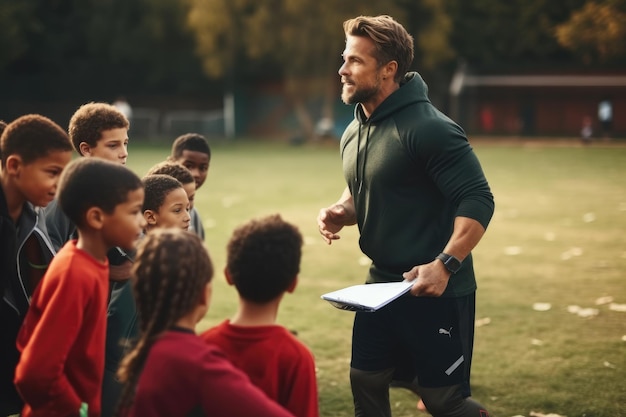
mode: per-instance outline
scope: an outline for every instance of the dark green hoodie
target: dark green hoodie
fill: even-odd
[[[355,107],[355,119],[346,129],[341,140],[341,152],[344,174],[355,203],[361,250],[373,261],[367,281],[372,282],[400,281],[404,272],[417,265],[431,262],[444,248],[452,233],[455,216],[474,218],[486,228],[494,211],[493,196],[481,167],[461,127],[435,108],[427,98],[427,87],[419,73],[407,73],[399,89],[386,98],[366,120],[360,104]],[[464,296],[476,290],[471,254],[463,262],[461,270],[451,278],[443,296]]]

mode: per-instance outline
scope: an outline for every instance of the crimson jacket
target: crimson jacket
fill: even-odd
[[[108,261],[100,262],[76,246],[76,241],[69,241],[54,258],[33,296],[31,305],[19,334],[17,344],[22,356],[16,370],[15,384],[26,404],[21,417],[48,417],[77,415],[82,403],[87,403],[90,417],[98,417],[100,413],[101,389],[104,367],[104,355],[109,266]]]
[[[214,346],[209,346],[190,330],[174,329],[164,333],[151,348],[137,385],[134,401],[128,417],[186,417],[190,416],[267,417],[293,417],[290,413],[270,399],[259,389],[251,383],[248,377],[241,371],[233,366],[223,354]]]

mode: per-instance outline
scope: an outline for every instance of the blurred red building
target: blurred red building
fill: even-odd
[[[604,100],[609,100],[612,108],[612,136],[626,137],[626,71],[618,72],[565,74],[547,73],[517,74],[471,74],[461,68],[454,76],[450,85],[450,115],[464,126],[468,132],[484,134],[528,135],[549,136],[579,136],[583,120],[587,117],[591,117],[594,131],[599,135],[602,129],[598,116],[598,104]]]

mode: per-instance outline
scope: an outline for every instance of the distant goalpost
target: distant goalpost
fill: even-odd
[[[236,132],[235,109],[235,101],[232,93],[224,96],[224,105],[222,109],[208,111],[191,109],[185,110],[172,110],[162,111],[151,108],[134,108],[131,123],[131,131],[133,136],[150,139],[150,140],[167,137],[172,139],[186,133],[198,133],[208,137],[222,137],[231,138],[235,137]]]

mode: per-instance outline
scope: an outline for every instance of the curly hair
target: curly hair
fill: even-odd
[[[104,131],[120,128],[128,129],[130,125],[128,119],[115,107],[107,103],[91,102],[80,106],[70,119],[69,128],[69,135],[75,150],[82,155],[80,151],[80,143],[85,142],[91,147],[95,147],[101,138]]]
[[[146,176],[158,174],[168,175],[178,180],[183,185],[191,183],[195,183],[194,177],[190,170],[183,165],[178,163],[168,161],[164,161],[159,163],[155,165],[147,172]]]
[[[227,247],[227,269],[236,288],[242,298],[252,302],[263,303],[271,301],[288,289],[293,282],[299,272],[303,239],[301,234],[295,226],[284,221],[280,215],[276,214],[259,219],[254,219],[235,229]]]
[[[170,159],[177,160],[182,157],[182,152],[185,150],[195,151],[207,154],[210,160],[211,154],[211,149],[205,137],[196,133],[187,133],[176,138],[172,145]]]
[[[2,167],[5,167],[6,158],[12,155],[19,155],[23,162],[27,164],[39,158],[47,156],[50,152],[57,151],[71,151],[72,147],[67,134],[61,127],[50,119],[38,114],[30,114],[19,117],[5,126],[0,136],[0,156],[2,159]]]
[[[163,174],[152,174],[144,177],[142,181],[145,189],[145,196],[142,211],[150,210],[154,211],[158,211],[164,202],[169,193],[178,188],[183,188],[182,183],[172,176]]]
[[[89,207],[99,207],[107,213],[112,213],[116,206],[127,201],[128,193],[143,187],[140,178],[127,167],[98,158],[81,158],[73,160],[64,170],[59,181],[58,202],[62,210],[75,225],[80,226],[84,223],[84,216]]]

